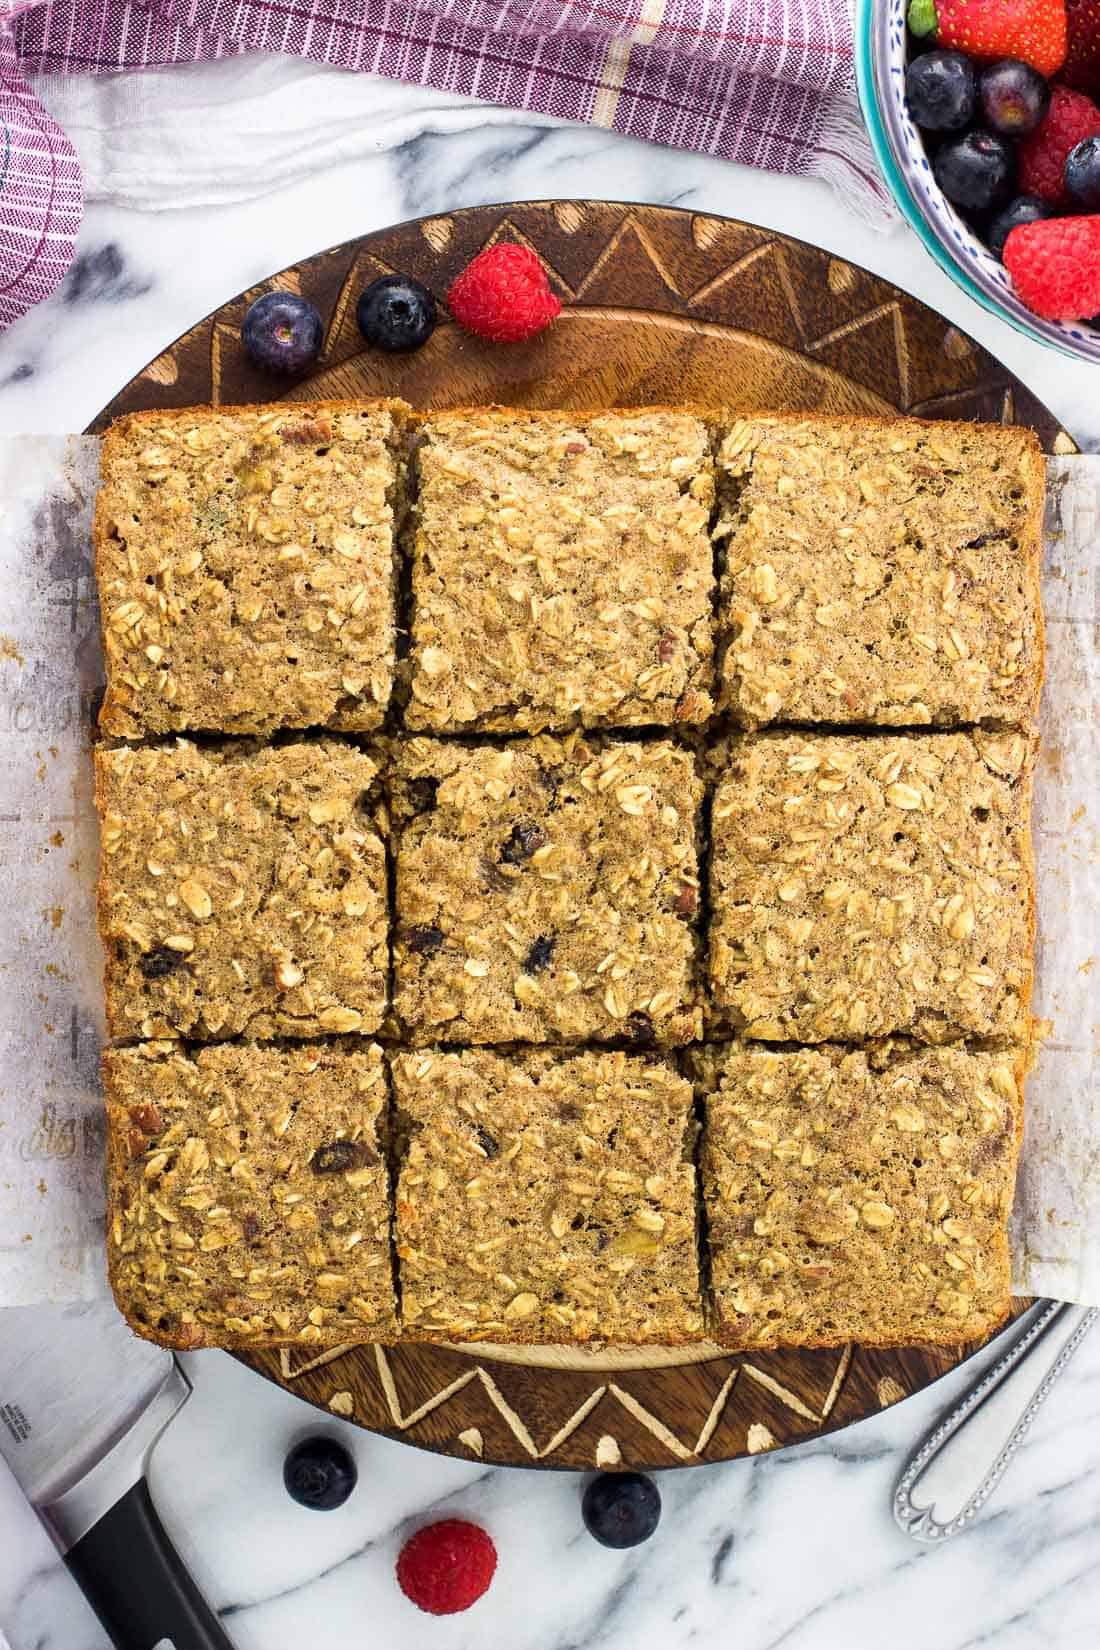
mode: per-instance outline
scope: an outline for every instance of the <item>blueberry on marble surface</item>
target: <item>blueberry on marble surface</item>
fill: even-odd
[[[318,310],[311,302],[291,292],[278,291],[265,294],[252,303],[245,315],[241,330],[243,348],[253,364],[263,370],[286,376],[298,375],[308,369],[319,356],[323,342],[323,324]]]
[[[288,1493],[299,1505],[312,1510],[333,1510],[345,1504],[356,1485],[358,1472],[350,1452],[338,1440],[325,1436],[316,1436],[302,1440],[289,1451],[284,1462],[283,1479]]]
[[[380,277],[368,285],[358,300],[356,315],[359,328],[365,340],[376,348],[395,353],[412,352],[422,347],[434,331],[436,320],[436,305],[432,293],[419,282],[408,276],[394,274]]]
[[[640,1473],[602,1473],[590,1481],[584,1492],[582,1503],[582,1514],[586,1528],[599,1543],[612,1548],[628,1548],[649,1539],[657,1528],[661,1511],[660,1493],[652,1479]]]

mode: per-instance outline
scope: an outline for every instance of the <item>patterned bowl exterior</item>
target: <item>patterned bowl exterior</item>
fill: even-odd
[[[934,180],[921,135],[909,117],[904,97],[907,40],[905,20],[908,0],[856,0],[856,67],[860,100],[878,164],[901,211],[939,265],[965,291],[990,312],[1001,317],[1021,333],[1075,357],[1100,363],[1100,330],[1078,323],[1048,322],[1032,314],[1014,294],[1007,272],[950,204]]]

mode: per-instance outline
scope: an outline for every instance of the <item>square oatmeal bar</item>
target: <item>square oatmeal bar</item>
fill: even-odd
[[[200,748],[182,739],[167,747],[98,749],[95,758],[102,850],[98,921],[105,951],[108,1032],[121,1040],[183,1036],[203,1042],[237,1035],[315,1037],[327,1032],[372,1032],[380,1027],[385,1007],[388,959],[385,849],[368,812],[368,793],[378,770],[362,752],[331,739],[259,748]]]
[[[686,412],[660,409],[584,414],[477,409],[431,415],[422,428],[413,563],[411,694],[405,717],[410,728],[441,732],[514,731],[700,723],[712,711],[712,560],[708,523],[714,487],[709,435],[704,422]]]
[[[115,422],[103,441],[94,538],[108,684],[99,725],[106,734],[129,738],[191,730],[251,735],[282,728],[374,729],[382,723],[392,688],[395,641],[396,535],[403,510],[406,414],[402,402],[334,402],[243,408],[201,408],[129,414]]]
[[[720,774],[712,810],[710,988],[718,1022],[751,1038],[807,1042],[847,1041],[903,1032],[930,1043],[966,1034],[1028,1041],[1035,912],[1029,823],[1033,745],[1024,734],[968,734],[832,736],[762,734],[733,741]]]
[[[610,1341],[676,1344],[701,1338],[702,1314],[696,1246],[695,1172],[690,1158],[694,1134],[691,1085],[663,1058],[612,1051],[444,1052],[429,1049],[392,1055],[396,1125],[404,1144],[397,1193],[396,1233],[403,1331],[414,1337],[537,1342]]]
[[[170,1347],[254,1347],[295,1343],[320,1347],[396,1336],[396,1316],[389,1247],[390,1204],[383,1140],[387,1089],[382,1050],[376,1045],[300,1045],[284,1049],[236,1042],[189,1053],[179,1043],[155,1042],[105,1052],[103,1061],[108,1123],[108,1264],[117,1305],[138,1333]]]
[[[874,1345],[950,1343],[987,1336],[1009,1313],[1010,1279],[1006,1225],[1013,1193],[1022,1111],[1023,1056],[888,1041],[872,1051],[828,1047],[775,1051],[741,1045],[711,1046],[694,1056],[707,1095],[701,1170],[718,1338],[738,1347],[825,1346],[855,1340]]]
[[[625,1040],[633,1044],[686,1042],[698,1033],[701,1018],[696,974],[698,886],[696,834],[702,788],[691,754],[664,742],[587,742],[576,733],[561,739],[545,736],[504,746],[479,746],[414,739],[398,746],[388,779],[395,847],[394,1005],[398,1021],[415,1042],[557,1042]]]
[[[1014,427],[909,420],[760,417],[727,423],[718,458],[720,509],[716,535],[726,548],[720,607],[720,703],[748,728],[778,721],[889,726],[1028,723],[1038,711],[1043,649],[1039,576],[1045,471],[1035,433]]]

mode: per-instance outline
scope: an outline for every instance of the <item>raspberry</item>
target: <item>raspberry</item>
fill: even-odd
[[[547,328],[561,311],[560,301],[551,290],[544,267],[534,252],[515,243],[501,242],[480,252],[452,284],[446,300],[453,317],[465,330],[494,343],[523,342]]]
[[[1049,219],[1013,228],[1005,243],[1004,262],[1020,299],[1039,316],[1053,320],[1084,320],[1100,313],[1100,215]]]
[[[1053,205],[1068,208],[1070,203],[1064,187],[1064,165],[1069,152],[1085,138],[1100,134],[1100,110],[1088,97],[1057,84],[1052,89],[1050,107],[1045,117],[1036,130],[1021,141],[1018,148],[1018,189],[1020,193],[1038,195]]]
[[[496,1567],[497,1556],[493,1541],[482,1528],[466,1520],[446,1519],[419,1529],[403,1547],[396,1565],[397,1580],[404,1594],[423,1611],[436,1615],[455,1613],[469,1608],[488,1589]]]

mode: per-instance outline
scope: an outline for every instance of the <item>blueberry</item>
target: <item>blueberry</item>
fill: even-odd
[[[652,1479],[639,1473],[601,1473],[588,1484],[582,1499],[582,1515],[588,1532],[603,1545],[614,1548],[627,1548],[647,1540],[657,1528],[661,1510],[660,1494]]]
[[[167,946],[158,945],[149,952],[141,955],[138,960],[138,965],[142,974],[146,980],[155,980],[163,978],[181,969],[191,972],[185,955]]]
[[[409,951],[418,954],[430,955],[439,949],[445,941],[443,931],[432,925],[413,925],[405,930],[405,940]]]
[[[512,865],[520,865],[529,859],[546,842],[545,834],[537,825],[524,823],[515,825],[508,840],[501,849],[500,857],[502,862]]]
[[[357,1472],[354,1460],[346,1448],[336,1440],[325,1436],[314,1436],[301,1441],[290,1450],[285,1459],[283,1472],[284,1484],[291,1498],[304,1507],[314,1510],[334,1510],[345,1503],[356,1486]]]
[[[1016,198],[998,212],[989,223],[986,233],[986,241],[991,251],[999,258],[1003,257],[1004,245],[1008,235],[1015,227],[1047,218],[1053,215],[1051,206],[1042,198],[1032,195],[1023,195]]]
[[[984,124],[994,132],[1009,136],[1021,136],[1034,130],[1047,112],[1051,95],[1049,86],[1041,74],[1027,63],[1005,58],[983,69],[978,82],[979,100]]]
[[[638,1047],[649,1047],[654,1041],[653,1023],[647,1013],[640,1011],[634,1011],[624,1020],[622,1028],[622,1036],[628,1044]]]
[[[475,1125],[475,1131],[478,1142],[488,1158],[492,1159],[499,1155],[499,1141],[486,1129],[480,1125]]]
[[[1066,190],[1072,198],[1074,205],[1089,212],[1100,211],[1100,137],[1091,136],[1078,143],[1067,156],[1064,169],[1064,179]]]
[[[544,970],[550,965],[557,940],[554,936],[540,936],[532,944],[526,956],[523,966],[523,971],[528,974],[536,974]]]
[[[905,74],[905,94],[910,116],[918,126],[927,130],[961,130],[971,121],[976,101],[976,78],[972,62],[961,52],[946,49],[929,51],[913,59]]]
[[[996,206],[1007,197],[1011,189],[1014,171],[1013,158],[1008,145],[1002,137],[979,129],[948,139],[937,151],[933,163],[934,176],[946,197],[957,206],[972,212],[984,212]]]
[[[323,325],[317,308],[309,301],[289,292],[277,291],[262,295],[248,308],[241,329],[242,344],[250,360],[261,369],[289,376],[301,374],[317,360],[323,343]]]
[[[365,340],[376,348],[391,352],[410,352],[420,349],[432,334],[436,323],[436,305],[432,293],[412,277],[395,274],[380,277],[368,285],[358,300],[356,315],[359,328]]]

